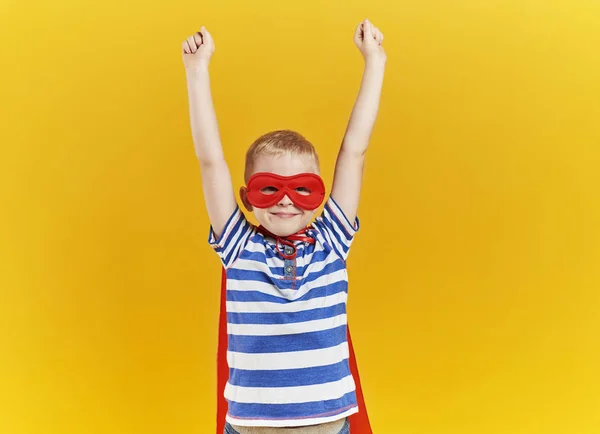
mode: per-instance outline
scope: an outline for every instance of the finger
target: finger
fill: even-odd
[[[189,54],[191,53],[191,51],[188,43],[187,40],[182,43],[182,48],[184,53]]]
[[[199,47],[203,44],[203,40],[202,35],[198,32],[193,35],[194,36],[194,40],[197,46]]]
[[[203,25],[200,32],[203,38],[205,43],[210,44],[214,43],[213,42],[212,36],[204,26]]]
[[[371,41],[376,42],[377,42],[377,35],[378,29],[370,22],[369,21],[370,35]]]
[[[197,49],[197,45],[196,44],[193,36],[191,36],[187,38],[187,41],[190,47],[192,53],[195,53]]]
[[[365,21],[365,38],[368,37],[373,37],[373,27],[370,21],[368,19],[366,20]]]
[[[373,39],[376,41],[380,40],[379,39],[379,30],[374,26],[372,26],[372,31]]]
[[[354,34],[354,42],[356,43],[360,43],[362,39],[363,31],[363,23],[360,23],[357,27]]]

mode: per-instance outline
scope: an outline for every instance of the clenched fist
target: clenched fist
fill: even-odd
[[[185,40],[182,45],[182,55],[184,64],[186,69],[193,69],[202,65],[208,65],[215,50],[214,42],[211,35],[203,26],[200,30]]]
[[[386,57],[385,51],[382,46],[384,36],[382,32],[377,28],[367,19],[366,19],[357,26],[354,37],[354,41],[356,45],[365,59],[365,60],[378,59],[385,61]]]

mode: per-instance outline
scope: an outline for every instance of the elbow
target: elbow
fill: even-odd
[[[198,156],[198,160],[200,167],[201,171],[207,171],[217,169],[221,166],[225,166],[226,168],[226,162],[221,158],[210,158]]]
[[[342,147],[340,154],[343,154],[344,156],[353,160],[363,160],[365,157],[367,151],[367,147],[344,147],[343,149]]]
[[[357,137],[354,136],[350,137],[346,137],[342,144],[341,151],[348,155],[354,158],[364,158],[368,148],[369,142],[369,136],[361,137]]]

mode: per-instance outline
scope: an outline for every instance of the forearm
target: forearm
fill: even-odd
[[[341,151],[356,155],[362,155],[366,152],[378,113],[381,93],[383,83],[385,66],[385,58],[380,59],[366,60],[362,81],[359,92],[345,133]]]
[[[224,159],[218,124],[212,98],[208,66],[207,64],[194,68],[186,69],[189,103],[191,130],[196,154],[201,164],[206,165],[210,165],[216,162],[220,162]]]

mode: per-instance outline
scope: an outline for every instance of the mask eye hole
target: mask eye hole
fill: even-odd
[[[272,186],[267,186],[269,187],[265,187],[260,190],[262,194],[269,195],[275,194],[278,190],[278,189]]]
[[[306,196],[310,195],[311,194],[311,190],[305,187],[299,187],[294,190],[301,195]]]

